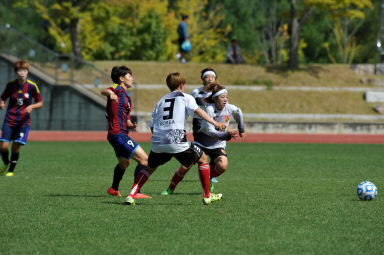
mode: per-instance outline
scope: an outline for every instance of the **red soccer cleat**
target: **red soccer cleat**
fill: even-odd
[[[115,191],[111,186],[107,191],[107,193],[113,196],[115,196],[122,197],[122,196],[119,191]]]
[[[135,197],[135,199],[140,199],[151,198],[153,198],[142,193],[137,193]]]

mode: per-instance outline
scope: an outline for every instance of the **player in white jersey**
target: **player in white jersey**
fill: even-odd
[[[234,105],[228,103],[228,93],[225,88],[216,83],[210,85],[212,88],[212,94],[206,99],[210,104],[207,106],[206,111],[208,115],[217,121],[224,122],[228,127],[231,115],[235,119],[238,125],[238,130],[234,131],[224,130],[226,131],[220,131],[210,124],[205,121],[203,121],[200,129],[198,138],[193,143],[197,145],[211,158],[210,165],[211,170],[210,173],[210,177],[214,178],[219,176],[226,171],[228,162],[227,155],[225,150],[226,146],[226,141],[235,138],[239,135],[244,141],[245,137],[244,128],[244,123],[241,109]],[[173,194],[174,190],[179,182],[182,180],[189,169],[181,169],[180,167],[173,177],[167,190],[162,192],[163,195],[169,194]],[[211,182],[210,191],[213,191],[213,182]]]
[[[191,95],[195,98],[196,102],[200,108],[201,108],[205,111],[208,104],[205,100],[205,98],[209,97],[211,95],[211,91],[207,89],[209,85],[215,82],[216,82],[217,76],[215,70],[209,67],[204,69],[201,72],[201,78],[203,82],[203,86],[200,87],[196,89],[192,90]],[[202,120],[196,113],[193,117],[193,133],[194,139],[198,139],[197,138],[199,134],[198,132],[201,127]]]
[[[205,111],[198,107],[194,98],[190,95],[184,93],[185,83],[185,79],[178,73],[173,73],[168,75],[166,80],[167,85],[171,92],[164,96],[156,105],[152,113],[151,123],[152,141],[152,146],[150,154],[148,158],[148,169],[141,171],[135,179],[132,189],[126,200],[126,204],[131,205],[135,204],[135,197],[137,193],[157,167],[164,164],[174,157],[185,167],[188,169],[194,164],[198,162],[200,178],[204,190],[203,204],[208,204],[221,199],[221,194],[216,194],[210,193],[209,188],[210,182],[208,161],[206,156],[202,150],[195,145],[190,143],[186,138],[185,123],[187,117],[196,113],[203,119],[221,130],[227,126],[223,123],[218,123],[206,114]]]

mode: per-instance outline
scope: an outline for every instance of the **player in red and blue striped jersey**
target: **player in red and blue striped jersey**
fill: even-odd
[[[2,130],[2,134],[0,139],[1,143],[1,156],[3,161],[3,165],[0,169],[0,175],[2,175],[8,170],[5,176],[13,176],[15,167],[19,158],[19,153],[21,145],[25,145],[27,140],[31,121],[30,116],[32,110],[42,107],[43,104],[38,86],[33,82],[27,79],[29,69],[29,65],[26,61],[22,60],[16,62],[13,64],[14,70],[17,76],[17,79],[8,83],[4,91],[1,96],[0,103],[0,109],[5,109],[5,100],[9,99],[8,107],[3,124]],[[13,140],[11,158],[9,161],[9,145]]]
[[[138,163],[135,172],[135,176],[143,169],[147,168],[148,161],[148,157],[144,150],[132,139],[128,135],[129,129],[136,129],[138,124],[131,122],[130,114],[132,107],[131,100],[127,93],[127,89],[132,87],[133,83],[132,70],[125,66],[117,66],[112,68],[111,76],[112,80],[115,84],[101,92],[101,94],[108,97],[107,106],[106,105],[107,119],[109,124],[108,131],[108,140],[114,149],[116,156],[118,159],[118,163],[115,167],[112,186],[107,191],[110,195],[122,197],[119,191],[119,185],[127,167],[129,166],[131,157]],[[138,198],[147,198],[149,197],[141,193]]]

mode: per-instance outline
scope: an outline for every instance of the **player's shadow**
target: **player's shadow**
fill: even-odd
[[[79,194],[49,194],[44,196],[51,197],[83,197],[92,198],[92,197],[94,198],[105,197],[105,195],[95,195]]]
[[[140,206],[186,206],[186,204],[184,203],[177,203],[159,202],[151,202],[150,204],[146,204],[142,203],[136,201],[136,205],[133,207]],[[121,206],[128,207],[132,207],[130,206],[125,204],[125,202],[117,201],[104,201],[101,203],[105,204]]]

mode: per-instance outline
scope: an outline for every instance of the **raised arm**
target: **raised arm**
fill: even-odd
[[[197,108],[195,111],[196,114],[204,120],[210,123],[220,130],[224,130],[226,127],[225,123],[221,123],[217,122],[208,115],[205,111],[200,108]]]

